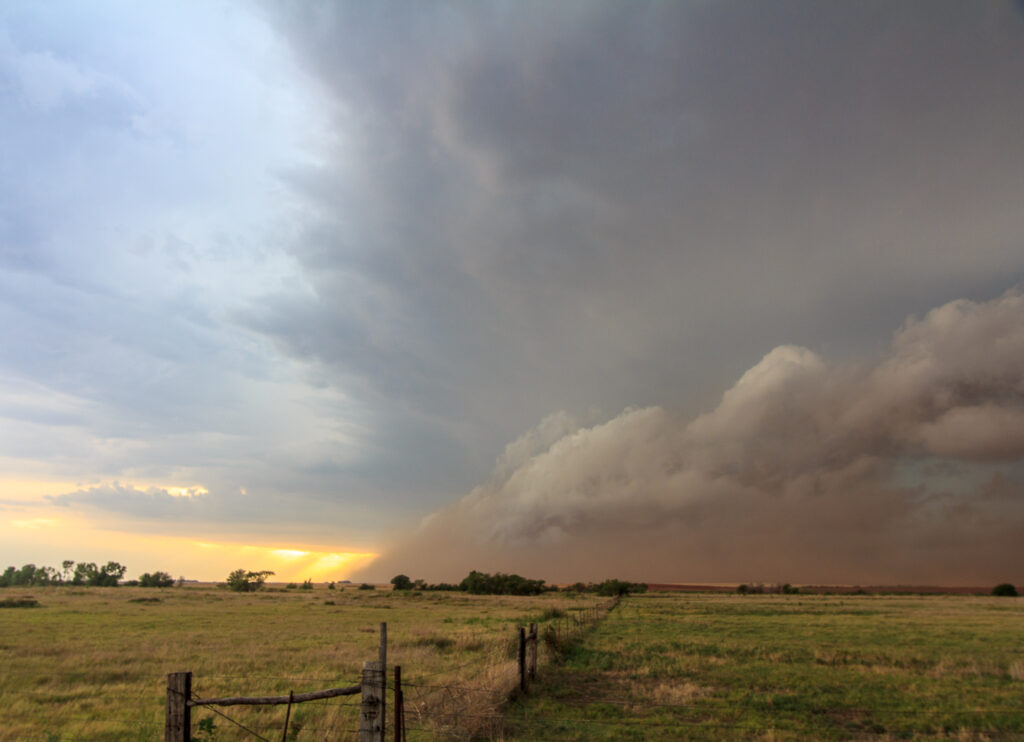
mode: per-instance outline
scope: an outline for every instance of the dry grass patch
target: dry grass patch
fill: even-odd
[[[32,590],[43,605],[37,609],[0,611],[0,695],[5,701],[4,725],[0,729],[0,741],[154,740],[162,737],[167,673],[191,669],[194,689],[200,696],[277,695],[349,685],[358,682],[363,661],[376,658],[378,624],[389,622],[389,665],[402,664],[404,678],[426,714],[435,705],[435,688],[462,685],[495,689],[499,698],[504,690],[501,668],[509,663],[508,647],[516,626],[552,607],[562,610],[589,600],[547,595],[530,598],[426,595],[410,599],[385,590],[360,591],[356,588],[243,594],[202,587],[169,588],[159,593],[161,602],[140,604],[130,601],[154,596],[151,589],[122,587],[85,589],[45,588]],[[357,700],[350,697],[296,705],[290,718],[303,729],[298,739],[355,739]],[[269,739],[280,739],[285,711],[283,707],[223,709]],[[206,709],[195,709],[194,724],[209,716],[216,724],[218,742],[246,739],[246,735]],[[429,731],[410,731],[410,740],[433,739]],[[27,596],[13,590],[6,597],[20,599]]]

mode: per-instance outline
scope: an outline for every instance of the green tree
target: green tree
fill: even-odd
[[[472,570],[460,583],[459,589],[474,594],[511,595],[535,595],[546,591],[545,581],[525,578],[516,574],[506,574],[499,572],[493,575]]]
[[[394,590],[411,590],[413,587],[413,581],[406,575],[400,574],[393,577],[390,581]]]
[[[28,586],[32,585],[35,577],[37,568],[34,564],[29,563],[24,565],[18,572],[15,584],[19,586]]]
[[[149,573],[143,573],[139,579],[139,586],[144,587],[153,587],[160,588],[169,587],[174,584],[174,578],[167,573],[162,571],[157,571],[151,574]]]
[[[267,570],[257,571],[250,571],[243,569],[238,569],[231,572],[227,579],[227,584],[230,589],[234,591],[245,592],[252,592],[260,589],[265,582],[267,577],[276,574],[272,571]]]
[[[77,585],[91,585],[95,584],[98,571],[97,564],[90,562],[80,562],[75,565],[72,584]]]
[[[94,584],[98,586],[117,586],[120,580],[125,573],[127,568],[119,563],[114,561],[108,561],[108,563],[99,569],[95,578]]]
[[[1015,586],[1010,583],[1002,583],[994,587],[991,594],[995,596],[1013,597],[1017,597],[1019,594]]]

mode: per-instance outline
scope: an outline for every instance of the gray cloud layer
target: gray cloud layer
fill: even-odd
[[[801,343],[842,356],[867,350],[901,318],[958,295],[992,297],[1024,273],[1021,249],[1024,152],[1018,145],[1024,114],[1024,24],[1010,5],[946,3],[568,3],[498,4],[312,3],[269,11],[335,108],[336,140],[330,168],[295,174],[293,182],[318,214],[292,246],[315,293],[275,298],[246,318],[287,354],[319,365],[334,383],[357,384],[378,411],[384,439],[402,430],[404,444],[379,460],[379,469],[400,468],[410,452],[429,445],[432,453],[405,486],[469,487],[495,449],[553,409],[581,414],[654,404],[692,412],[707,404],[753,358],[782,343]]]
[[[408,572],[452,579],[467,568],[516,569],[563,580],[619,574],[638,579],[897,582],[995,581],[1017,560],[1024,521],[1024,293],[1016,289],[990,302],[955,301],[909,321],[896,333],[887,356],[872,365],[830,364],[806,348],[783,345],[772,350],[729,389],[714,410],[685,421],[657,407],[629,410],[603,424],[566,432],[560,417],[551,418],[507,449],[491,480],[449,508],[434,515],[370,569],[373,574]]]
[[[167,521],[188,523],[206,507],[251,509],[241,534],[289,512],[282,529],[327,539],[376,538],[397,520],[436,510],[487,477],[497,450],[541,419],[543,426],[508,450],[496,480],[523,476],[523,463],[566,438],[627,407],[639,410],[620,424],[672,429],[714,403],[751,362],[779,346],[816,348],[831,384],[904,318],[957,297],[988,300],[1024,278],[1024,147],[1024,16],[1009,2],[748,2],[284,3],[184,2],[168,8],[113,0],[45,6],[16,0],[0,5],[0,310],[0,476],[83,483],[67,506],[145,520],[146,501],[134,487],[203,485],[212,496],[162,510]],[[906,437],[849,444],[921,450],[984,470],[1000,444],[1014,450],[1016,418],[988,399],[924,419]],[[892,474],[899,491],[942,467],[913,455]],[[817,379],[804,352],[780,351],[769,359]],[[875,435],[879,415],[918,420],[905,410],[857,410]],[[503,532],[512,540],[521,516],[511,514]]]

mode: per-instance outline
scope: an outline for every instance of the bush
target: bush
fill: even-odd
[[[563,618],[567,615],[564,610],[553,607],[549,607],[542,612],[537,618],[536,622],[541,623],[552,620]]]
[[[1002,583],[994,587],[991,594],[995,596],[1014,597],[1020,596],[1014,585],[1007,583]]]
[[[312,579],[306,579],[301,586],[301,589],[310,590],[314,589],[313,588],[313,584],[311,580]]]
[[[41,607],[37,600],[29,596],[21,598],[6,598],[0,601],[0,608],[30,608]]]
[[[359,586],[358,590],[376,590],[375,585],[367,583],[364,583]]]

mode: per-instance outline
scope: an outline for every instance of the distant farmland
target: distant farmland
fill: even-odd
[[[515,683],[515,628],[532,621],[552,628],[604,599],[563,593],[518,597],[323,588],[242,593],[192,586],[181,588],[7,589],[0,596],[19,603],[30,596],[40,605],[0,609],[0,694],[6,708],[1,740],[161,740],[167,672],[191,669],[200,695],[288,694],[356,682],[362,661],[376,658],[378,622],[389,624],[389,663],[403,665],[410,739],[596,740],[757,739],[1024,739],[1024,599],[962,596],[804,595],[656,592],[628,597],[577,642],[561,648],[543,641],[538,682],[504,706]],[[288,740],[354,739],[356,707],[350,698],[296,705]],[[224,710],[268,739],[281,739],[283,707],[230,708]],[[194,710],[194,735],[205,741],[212,723],[216,740],[254,739],[207,709]]]

